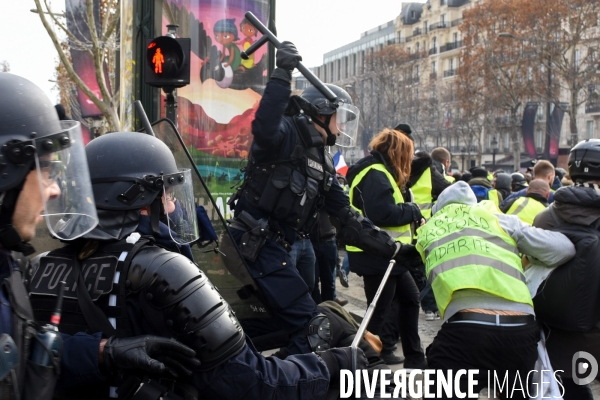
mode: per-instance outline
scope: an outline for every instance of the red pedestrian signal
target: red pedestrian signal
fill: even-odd
[[[190,54],[191,40],[188,38],[174,38],[167,36],[162,36],[147,41],[146,52],[145,74],[144,79],[145,83],[155,87],[170,87],[174,88],[181,87],[188,85],[190,81]]]

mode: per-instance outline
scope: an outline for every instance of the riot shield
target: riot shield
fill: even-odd
[[[192,176],[196,206],[204,206],[219,240],[203,246],[199,245],[192,246],[193,255],[196,262],[232,307],[240,320],[251,318],[266,318],[270,317],[265,307],[259,299],[259,290],[227,229],[225,221],[185,145],[181,136],[172,122],[168,119],[162,119],[152,124],[154,134],[167,145],[172,152],[179,167],[185,166],[195,172]]]
[[[270,318],[268,311],[261,301],[258,287],[248,271],[247,267],[227,229],[225,221],[198,170],[179,133],[171,121],[167,119],[163,119],[152,124],[153,130],[157,138],[163,141],[173,153],[178,166],[189,168],[194,172],[192,175],[196,205],[204,207],[219,240],[203,245],[193,245],[192,250],[195,261],[208,276],[224,298],[231,305],[239,320],[263,318]],[[37,254],[53,250],[65,246],[60,241],[52,238],[45,224],[40,224],[37,229],[35,238],[32,242]]]

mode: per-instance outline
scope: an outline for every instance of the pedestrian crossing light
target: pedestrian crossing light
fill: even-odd
[[[176,88],[188,85],[190,81],[190,54],[191,40],[188,38],[175,38],[168,36],[163,36],[147,40],[146,47],[146,60],[144,80],[146,84],[156,87],[165,88]]]

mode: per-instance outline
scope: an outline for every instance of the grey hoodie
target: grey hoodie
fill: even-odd
[[[541,264],[551,267],[561,265],[575,256],[575,248],[569,239],[561,233],[548,231],[543,229],[532,227],[524,223],[516,216],[503,214],[498,210],[497,217],[501,228],[516,242],[519,252],[525,254],[537,264]],[[454,292],[452,299],[445,312],[444,321],[462,309],[473,308],[517,311],[534,314],[533,308],[527,304],[512,302],[496,296],[477,290],[465,290]],[[440,195],[437,202],[432,209],[433,214],[450,204],[461,204],[473,206],[477,205],[477,200],[469,185],[465,182],[459,181],[444,190]]]

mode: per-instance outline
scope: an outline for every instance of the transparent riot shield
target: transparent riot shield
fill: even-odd
[[[167,145],[172,152],[178,166],[191,169],[194,194],[197,206],[204,206],[218,238],[218,242],[203,246],[193,245],[192,250],[195,261],[206,274],[235,311],[237,316],[240,320],[252,318],[269,318],[270,316],[259,299],[259,290],[226,227],[226,223],[197,168],[180,135],[173,123],[167,119],[162,119],[152,124],[155,135]]]

